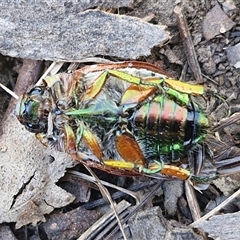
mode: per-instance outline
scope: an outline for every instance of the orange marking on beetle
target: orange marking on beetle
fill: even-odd
[[[163,107],[164,106],[162,109],[160,120],[162,122],[166,121],[170,121],[175,117],[174,112],[175,109],[171,106],[175,103],[172,101],[164,101]]]
[[[178,178],[182,180],[187,180],[191,175],[191,174],[188,170],[181,168],[180,168],[176,166],[168,165],[164,165],[160,172],[162,174],[169,176],[173,176]]]
[[[66,125],[64,127],[64,145],[65,151],[69,153],[69,154],[76,153],[76,140],[75,135],[72,128],[70,126]]]
[[[136,103],[136,104],[140,103],[145,100],[150,96],[157,90],[156,87],[143,85],[130,85],[126,90],[123,95],[121,99],[121,104],[131,104]]]
[[[158,127],[159,117],[159,113],[161,113],[161,105],[157,102],[152,102],[149,106],[147,117],[147,122],[146,120],[148,132],[148,134],[152,135],[151,134],[155,135],[157,130],[159,126]]]
[[[187,109],[182,107],[177,104],[175,106],[174,118],[176,122],[177,121],[183,123],[184,123],[184,121],[187,117]]]
[[[120,155],[126,162],[130,162],[139,165],[145,165],[145,159],[139,146],[137,142],[131,137],[125,134],[124,134],[116,137],[116,146],[117,150]]]
[[[83,132],[83,139],[87,144],[88,146],[92,151],[97,158],[101,160],[103,156],[104,156],[102,151],[97,140],[91,131],[90,131],[83,126],[84,127]]]
[[[81,100],[82,101],[88,101],[96,97],[100,92],[105,84],[105,83],[107,79],[108,72],[103,72],[95,81],[83,96]]]

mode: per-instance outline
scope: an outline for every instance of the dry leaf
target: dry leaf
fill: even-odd
[[[56,185],[54,184],[65,174],[65,169],[74,166],[75,162],[72,160],[65,154],[48,150],[38,142],[34,135],[30,133],[21,125],[13,114],[10,114],[3,127],[3,134],[0,139],[0,146],[1,150],[0,155],[0,161],[1,165],[0,172],[1,179],[0,180],[0,222],[14,222],[18,221],[17,227],[20,227],[25,224],[44,220],[43,214],[50,213],[53,209],[62,207],[70,203],[74,200],[74,196],[68,193]]]

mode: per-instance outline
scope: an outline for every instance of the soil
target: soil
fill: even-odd
[[[211,120],[211,131],[224,119],[226,125],[217,132],[209,132],[210,137],[204,145],[206,149],[206,155],[214,156],[215,164],[214,169],[230,174],[230,178],[223,178],[208,185],[200,186],[201,190],[207,186],[201,193],[195,191],[197,202],[202,215],[216,206],[209,206],[217,201],[225,200],[225,195],[229,195],[240,187],[240,180],[238,176],[238,160],[233,161],[232,165],[221,165],[223,159],[233,159],[233,157],[240,156],[240,128],[238,118],[230,117],[239,112],[240,98],[239,94],[240,70],[240,46],[240,4],[238,0],[219,0],[183,1],[183,7],[199,66],[202,74],[202,79],[196,79],[194,73],[198,69],[190,68],[188,51],[181,38],[181,30],[174,16],[171,1],[166,1],[164,9],[159,7],[159,1],[150,0],[146,1],[137,0],[132,8],[119,8],[113,12],[150,20],[154,25],[159,23],[167,25],[171,38],[164,46],[153,48],[150,56],[137,59],[154,64],[166,71],[176,79],[180,79],[191,83],[202,82],[205,88],[210,90],[213,94],[208,96],[202,101],[206,112]],[[136,215],[129,223],[130,228],[129,239],[138,238],[136,227],[139,223],[136,219],[150,218],[152,222],[165,222],[164,230],[151,224],[147,227],[152,229],[150,235],[142,235],[141,239],[163,239],[169,234],[169,239],[174,239],[187,233],[193,239],[207,239],[205,234],[198,235],[186,226],[195,220],[192,214],[193,209],[189,204],[183,181],[174,180],[163,182],[160,188],[153,195],[144,209],[150,209],[154,206],[158,206],[157,211],[159,215],[147,212],[140,216]],[[70,205],[47,216],[48,222],[40,224],[36,227],[29,225],[16,230],[13,224],[5,224],[10,228],[6,230],[13,232],[17,239],[70,239],[76,239],[82,232],[67,228],[70,222],[83,221],[83,219],[78,220],[75,211],[67,216],[63,214],[77,209],[83,205],[79,191],[79,185],[89,185],[66,175],[59,185],[76,196],[76,200]],[[1,83],[13,90],[19,72],[22,65],[22,60],[0,55],[0,75]],[[110,176],[111,181],[126,188],[130,186],[140,186],[145,182],[149,183],[139,192],[142,199],[153,189],[151,180],[141,179],[128,179]],[[0,89],[0,117],[2,120],[10,99],[9,95]],[[233,203],[222,209],[222,213],[239,212],[239,202],[236,198]],[[90,202],[102,197],[98,191],[87,189],[84,197],[92,191]],[[95,209],[94,216],[99,214],[101,207],[96,208],[94,201],[88,209]],[[109,175],[97,171],[98,177],[109,180]],[[161,233],[161,238],[154,235],[156,227]],[[59,227],[58,232],[53,232],[52,223]],[[134,198],[124,197],[128,202],[134,202]],[[76,166],[75,171],[82,171],[82,167]],[[230,239],[227,234],[227,238],[222,236],[218,239]],[[86,214],[84,209],[78,214]],[[212,234],[213,240],[219,236]],[[89,222],[93,223],[91,214]],[[59,223],[65,222],[64,227]],[[47,67],[49,62],[44,62]],[[112,60],[112,56],[106,56]],[[187,231],[181,232],[181,228]],[[233,123],[229,123],[233,119]]]

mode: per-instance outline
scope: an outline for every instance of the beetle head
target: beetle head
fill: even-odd
[[[48,115],[51,110],[52,103],[51,98],[51,96],[49,90],[44,86],[35,86],[30,90],[26,93],[24,94],[20,97],[16,106],[15,113],[19,121],[25,126],[27,130],[31,132],[38,133],[46,131],[48,123]]]

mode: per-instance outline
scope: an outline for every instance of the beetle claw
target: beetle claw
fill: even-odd
[[[148,168],[147,168],[143,166],[138,166],[139,168],[139,172],[142,172],[146,174],[153,174],[161,172],[162,168],[163,170],[164,164],[161,160],[161,162],[157,161],[154,161],[155,164],[150,164],[152,165]]]

